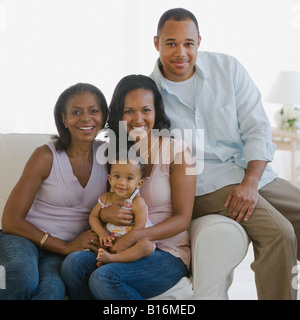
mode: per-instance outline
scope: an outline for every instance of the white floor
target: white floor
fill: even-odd
[[[254,261],[253,255],[253,251],[252,244],[250,244],[247,254],[245,258],[235,270],[234,273],[234,279],[232,284],[229,290],[229,300],[257,300],[256,289],[254,279],[254,274],[249,265]]]

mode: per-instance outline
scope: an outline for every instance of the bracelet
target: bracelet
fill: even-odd
[[[43,249],[44,244],[47,239],[50,235],[51,234],[47,232],[47,233],[44,234],[39,244],[39,248],[42,249]]]

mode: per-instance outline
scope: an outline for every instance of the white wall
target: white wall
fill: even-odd
[[[173,7],[184,7],[194,12],[198,20],[202,37],[201,50],[216,51],[236,56],[245,66],[264,96],[279,71],[284,70],[300,70],[300,0],[118,0],[0,0],[0,132],[39,132],[54,133],[53,108],[58,95],[67,87],[79,81],[89,82],[101,88],[109,103],[115,84],[125,75],[132,73],[150,74],[158,54],[153,47],[153,39],[159,18],[164,11]],[[272,124],[274,111],[279,107],[265,103],[266,110]]]

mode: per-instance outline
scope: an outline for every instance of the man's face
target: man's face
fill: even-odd
[[[189,20],[182,21],[168,20],[163,26],[159,38],[155,35],[154,40],[155,48],[159,51],[161,60],[163,67],[163,74],[166,79],[177,82],[189,79],[194,74],[194,66],[196,62],[197,54],[201,39],[198,35],[196,26],[192,20],[188,19]]]

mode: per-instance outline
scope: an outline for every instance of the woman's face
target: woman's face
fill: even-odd
[[[155,123],[155,111],[154,98],[153,94],[151,90],[140,89],[136,89],[131,91],[127,93],[124,100],[124,104],[123,115],[122,120],[127,122],[127,132],[136,140],[142,139],[149,135]]]
[[[82,141],[88,141],[90,142],[94,140],[98,133],[102,128],[103,119],[103,115],[97,98],[94,94],[89,92],[74,95],[67,103],[66,108],[66,114],[62,114],[63,123],[68,129],[72,137],[72,140],[76,139]]]

